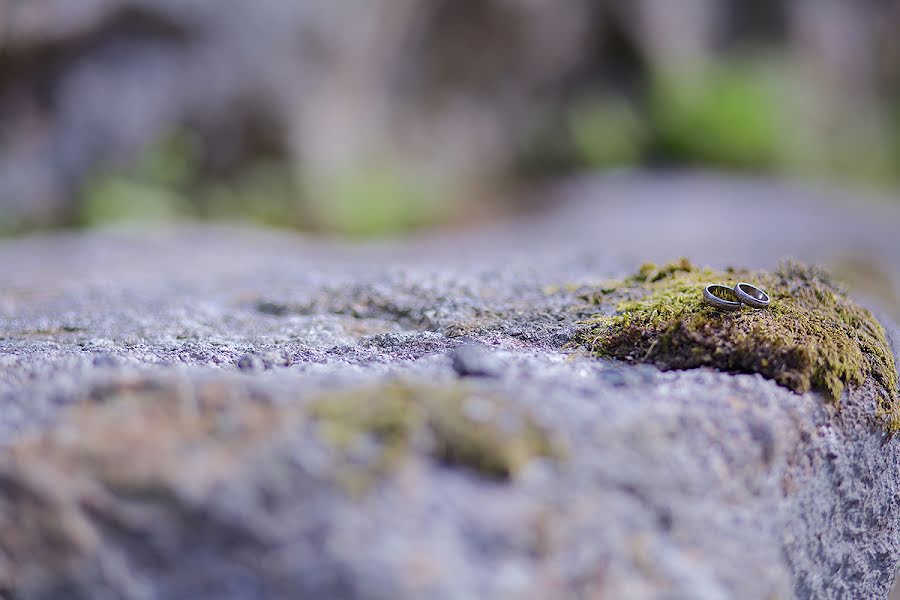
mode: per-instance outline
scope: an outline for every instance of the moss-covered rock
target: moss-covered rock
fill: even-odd
[[[294,470],[295,453],[323,457],[315,476],[326,488],[332,485],[356,499],[387,479],[406,460],[418,455],[442,465],[458,467],[490,480],[508,480],[533,458],[562,456],[550,435],[526,410],[501,395],[488,395],[472,386],[454,383],[429,385],[398,382],[317,393],[303,401],[282,403],[250,396],[246,391],[223,382],[209,382],[196,386],[144,379],[128,379],[103,385],[90,394],[92,400],[73,407],[54,429],[23,437],[10,447],[0,462],[0,479],[43,495],[42,480],[57,481],[67,491],[59,515],[39,522],[41,538],[54,535],[52,529],[82,519],[79,495],[97,489],[112,497],[156,502],[181,511],[186,488],[194,495],[249,478],[248,472],[265,463],[277,479],[287,479]],[[6,506],[0,493],[0,508]],[[0,567],[0,585],[5,581]]]
[[[859,386],[871,376],[880,392],[880,410],[890,432],[900,430],[900,407],[897,372],[883,329],[869,311],[855,304],[823,270],[787,261],[774,272],[738,270],[719,271],[697,268],[685,259],[660,267],[651,264],[643,265],[637,274],[583,297],[597,304],[615,303],[615,314],[600,314],[587,321],[577,340],[598,356],[652,364],[664,369],[710,367],[733,373],[758,373],[798,393],[815,390],[837,402],[847,386]],[[764,311],[746,307],[734,312],[722,312],[702,302],[704,285],[715,282],[731,286],[741,281],[749,281],[767,290],[773,303]]]

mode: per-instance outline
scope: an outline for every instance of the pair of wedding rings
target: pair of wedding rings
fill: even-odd
[[[745,304],[753,308],[763,309],[769,306],[770,298],[764,290],[745,282],[740,282],[732,288],[721,284],[710,284],[704,289],[703,298],[706,303],[721,310],[730,311],[738,310]]]

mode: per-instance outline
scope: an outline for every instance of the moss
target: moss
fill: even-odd
[[[62,325],[58,327],[50,327],[44,328],[23,330],[18,332],[19,335],[30,336],[51,336],[60,335],[68,333],[77,333],[85,331],[83,327],[72,325]]]
[[[450,389],[431,395],[428,404],[427,425],[434,437],[432,456],[445,464],[459,466],[470,469],[484,476],[497,479],[509,479],[535,457],[559,457],[560,453],[553,445],[546,431],[542,428],[525,412],[515,409],[499,397],[485,397]]]
[[[585,294],[584,298],[599,304],[616,302],[616,314],[596,316],[587,321],[577,340],[598,356],[653,364],[665,370],[710,367],[732,373],[758,373],[798,393],[814,390],[837,402],[847,386],[859,386],[871,377],[878,386],[881,412],[891,433],[900,429],[897,371],[883,329],[870,312],[852,302],[824,271],[787,261],[774,272],[700,269],[683,260],[660,267],[648,264],[607,294]],[[731,313],[719,311],[702,302],[703,287],[709,283],[722,283],[730,286],[740,281],[750,281],[768,290],[773,304],[763,311],[747,308]]]
[[[414,432],[423,417],[410,389],[400,385],[392,385],[382,387],[327,394],[317,399],[309,406],[308,415],[321,424],[324,436],[332,444],[348,454],[356,444],[369,440],[375,443],[377,455],[373,464],[361,465],[363,473],[357,473],[352,464],[342,465],[344,482],[354,488],[359,487],[353,482],[360,481],[368,474],[382,474],[393,469],[409,451]]]
[[[641,282],[655,282],[669,277],[677,273],[688,273],[693,271],[694,267],[687,258],[682,257],[681,259],[671,262],[659,267],[654,263],[650,262],[642,264],[637,273],[626,279],[626,282],[636,283]]]
[[[533,458],[561,456],[546,431],[537,424],[531,416],[499,397],[482,397],[465,385],[433,387],[413,386],[400,383],[329,394],[315,400],[309,407],[309,416],[321,423],[326,437],[338,447],[347,450],[364,437],[375,441],[378,446],[377,471],[382,472],[393,468],[407,455],[420,449],[443,464],[465,468],[487,478],[502,480],[511,478]]]
[[[228,381],[185,382],[147,378],[123,378],[94,386],[86,401],[71,408],[55,428],[16,439],[13,454],[55,464],[64,475],[97,482],[114,495],[135,499],[169,494],[182,485],[215,487],[221,480],[244,476],[243,468],[255,468],[261,458],[276,472],[292,472],[296,467],[297,438],[314,439],[319,450],[310,459],[323,457],[313,475],[356,499],[375,487],[412,457],[419,456],[496,481],[510,480],[533,458],[563,456],[547,431],[525,410],[501,395],[485,395],[469,384],[421,385],[400,382],[316,393],[304,401],[283,402],[251,397]],[[122,461],[122,448],[129,448],[129,461]]]

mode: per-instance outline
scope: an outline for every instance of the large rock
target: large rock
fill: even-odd
[[[706,369],[671,371],[596,358],[576,348],[581,321],[599,310],[578,297],[584,289],[634,270],[640,259],[689,254],[697,263],[771,268],[780,253],[822,261],[865,245],[884,260],[885,277],[897,277],[896,209],[851,207],[783,186],[702,179],[649,180],[618,178],[572,186],[565,192],[582,198],[534,220],[417,241],[358,246],[252,230],[203,228],[38,236],[0,243],[4,280],[0,298],[0,585],[16,598],[221,598],[576,597],[647,598],[886,597],[900,552],[898,441],[885,435],[877,409],[878,382],[868,379],[833,402],[815,393],[797,394],[759,375],[734,375]],[[752,219],[772,203],[782,218],[758,229]],[[737,222],[748,228],[739,245],[727,229]]]

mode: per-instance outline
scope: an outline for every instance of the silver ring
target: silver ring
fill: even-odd
[[[770,303],[770,299],[768,295],[764,290],[745,282],[741,282],[734,287],[734,291],[740,301],[749,306],[760,309],[768,307]]]
[[[730,311],[738,310],[742,307],[742,303],[738,300],[735,294],[735,290],[727,286],[719,284],[710,284],[705,287],[703,294],[704,301],[712,306],[721,310]],[[730,297],[736,297],[734,301],[723,298],[713,293],[714,290]]]

